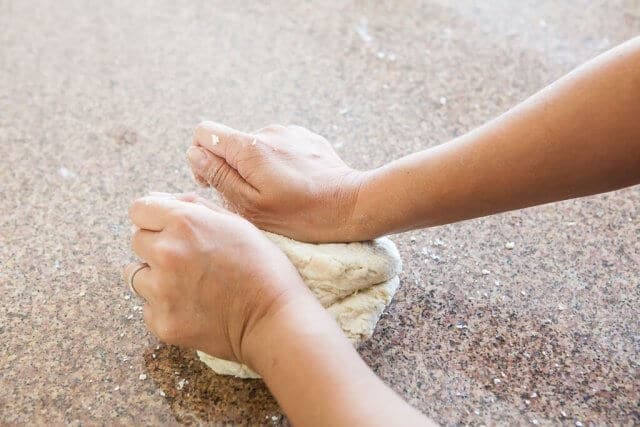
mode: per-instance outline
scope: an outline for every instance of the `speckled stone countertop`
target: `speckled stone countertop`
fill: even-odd
[[[202,119],[214,119],[248,131],[271,123],[300,124],[326,136],[349,163],[360,168],[374,167],[399,156],[449,140],[499,114],[585,60],[634,35],[640,27],[639,0],[552,2],[423,2],[275,1],[269,2],[183,1],[45,2],[9,0],[0,4],[0,423],[142,424],[205,423],[286,424],[286,419],[262,382],[219,377],[206,371],[191,351],[161,345],[144,328],[138,301],[131,297],[120,277],[120,267],[131,259],[126,211],[131,200],[151,190],[180,191],[195,189],[183,156],[194,125]],[[361,354],[378,375],[417,408],[442,424],[638,424],[640,397],[640,187],[609,194],[394,236],[405,262],[402,287]]]

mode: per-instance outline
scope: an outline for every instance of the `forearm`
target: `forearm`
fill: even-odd
[[[249,360],[250,364],[259,372],[285,412],[294,425],[382,425],[424,425],[430,422],[406,403],[382,382],[363,362],[353,347],[326,312],[318,306],[307,309],[283,310],[262,327],[268,329],[268,333],[258,334],[269,338],[258,343],[248,344],[254,348],[250,353],[260,355]]]
[[[640,182],[640,38],[636,38],[589,62],[495,120],[451,142],[401,159],[372,172],[361,188],[354,219],[367,228],[368,237],[420,227],[437,225],[525,207],[617,189]]]

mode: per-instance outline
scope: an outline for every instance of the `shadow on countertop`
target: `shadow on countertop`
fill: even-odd
[[[234,423],[240,420],[249,425],[287,425],[289,424],[262,380],[253,380],[217,375],[198,360],[195,351],[167,345],[160,345],[145,350],[144,358],[148,376],[154,381],[178,422],[188,424],[219,424]]]

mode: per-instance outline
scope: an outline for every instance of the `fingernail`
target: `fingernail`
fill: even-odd
[[[206,167],[207,163],[207,156],[205,152],[200,148],[192,146],[187,150],[187,156],[189,160],[192,164],[195,169],[200,170]]]

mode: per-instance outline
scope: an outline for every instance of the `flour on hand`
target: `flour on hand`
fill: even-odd
[[[403,267],[398,252],[391,239],[381,238],[364,242],[320,244],[299,242],[273,233],[264,232],[266,236],[282,250],[297,269],[305,283],[320,302],[334,318],[345,334],[356,347],[372,336],[376,325],[382,313],[393,297],[399,285],[398,275]],[[217,373],[223,375],[232,375],[242,378],[260,378],[259,375],[246,366],[235,362],[219,359],[198,350],[199,359]]]

